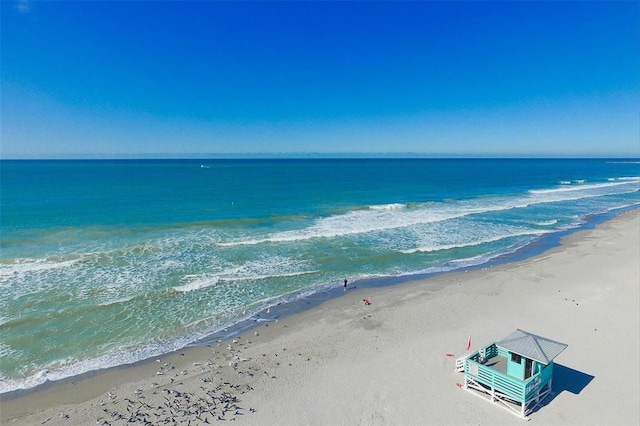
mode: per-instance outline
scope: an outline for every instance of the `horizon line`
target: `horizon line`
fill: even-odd
[[[0,153],[0,160],[144,160],[161,159],[206,160],[233,159],[466,159],[599,159],[640,159],[640,155],[620,154],[603,154],[599,153],[585,154],[564,154],[550,153],[536,154],[530,153],[526,154],[505,153],[501,154],[491,153],[471,153],[467,154],[451,153],[436,154],[409,152],[387,153],[365,153],[361,152],[339,153],[322,153],[316,152],[312,153],[300,152],[276,153],[261,152],[263,153],[186,153],[182,154],[170,153],[144,153],[128,154],[124,153],[110,154],[43,154],[39,155],[25,154],[11,154],[7,156]]]

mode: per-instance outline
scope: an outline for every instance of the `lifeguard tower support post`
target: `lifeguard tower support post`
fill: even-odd
[[[478,351],[457,360],[456,371],[464,371],[465,378],[463,388],[509,410],[514,414],[524,419],[528,419],[528,414],[552,391],[553,359],[565,349],[568,345],[518,329],[500,341],[491,343]]]

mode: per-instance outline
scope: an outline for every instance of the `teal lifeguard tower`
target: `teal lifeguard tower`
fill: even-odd
[[[518,329],[500,341],[492,343],[473,353],[456,361],[456,371],[464,371],[465,380],[462,388],[507,409],[517,416],[528,420],[528,416],[536,407],[552,390],[553,367],[553,359],[563,351],[568,345]]]

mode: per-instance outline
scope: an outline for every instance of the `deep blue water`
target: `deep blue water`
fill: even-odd
[[[165,353],[256,315],[267,307],[336,287],[347,276],[351,282],[372,278],[435,273],[478,265],[527,246],[544,236],[581,227],[589,216],[640,206],[640,161],[611,160],[403,159],[258,160],[0,161],[0,292],[0,393],[22,388],[108,366],[114,366]]]

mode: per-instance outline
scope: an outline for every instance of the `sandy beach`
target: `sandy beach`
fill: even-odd
[[[590,229],[564,237],[561,246],[529,259],[485,269],[452,273],[383,288],[367,289],[350,288],[344,295],[301,313],[258,326],[230,340],[194,348],[129,367],[116,368],[90,377],[58,384],[0,403],[0,423],[9,425],[153,424],[205,424],[220,421],[265,425],[394,424],[517,424],[526,422],[458,388],[455,383],[463,381],[463,374],[454,372],[455,357],[466,354],[467,337],[471,335],[473,349],[502,338],[518,328],[570,345],[554,361],[559,368],[554,379],[554,392],[529,419],[535,424],[599,424],[636,425],[640,423],[640,209],[636,209]]]

